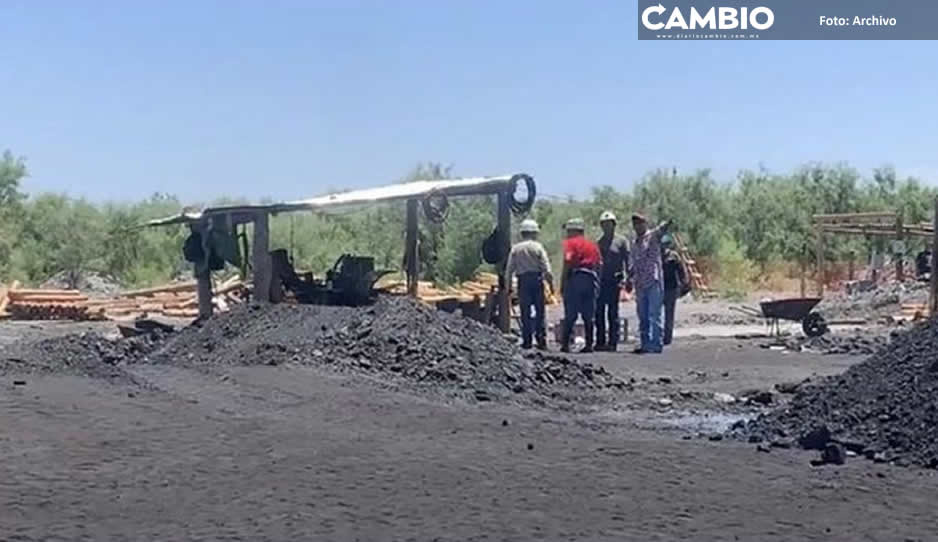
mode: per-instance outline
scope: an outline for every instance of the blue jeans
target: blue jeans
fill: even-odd
[[[636,290],[637,317],[639,321],[640,343],[642,351],[653,353],[662,353],[662,327],[661,316],[663,300],[663,291],[660,283],[654,283]]]
[[[519,306],[521,314],[522,342],[525,347],[530,347],[532,343],[532,337],[536,337],[539,344],[543,344],[546,339],[544,286],[542,274],[538,273],[525,273],[518,276],[518,288]],[[532,307],[534,312],[532,317]]]
[[[563,345],[568,347],[571,339],[573,330],[578,317],[581,317],[584,323],[585,340],[587,348],[592,348],[594,338],[593,327],[596,308],[597,284],[596,276],[589,272],[574,270],[568,280],[563,292],[564,311],[565,315],[564,322]]]

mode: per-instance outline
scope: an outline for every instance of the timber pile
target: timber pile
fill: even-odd
[[[493,289],[497,290],[498,284],[498,275],[491,273],[479,273],[474,280],[465,282],[451,287],[439,287],[430,282],[424,281],[418,281],[418,287],[417,298],[425,303],[432,304],[449,301],[472,302],[477,298],[484,301],[486,297]],[[403,295],[407,293],[406,281],[398,280],[382,280],[375,287],[387,290],[389,293]],[[548,293],[545,286],[546,304],[557,304],[557,299]],[[514,278],[513,293],[517,294],[517,277]]]
[[[0,316],[6,316],[18,320],[71,320],[76,321],[99,320],[120,320],[151,316],[160,316],[180,318],[194,318],[198,316],[197,282],[189,281],[124,292],[115,297],[91,299],[77,290],[19,289],[15,282],[8,287],[0,290]],[[232,303],[243,301],[246,288],[239,278],[233,277],[216,286],[213,300],[217,311],[226,311]]]

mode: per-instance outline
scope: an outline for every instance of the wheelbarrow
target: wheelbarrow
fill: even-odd
[[[821,302],[822,298],[793,298],[770,301],[760,302],[760,310],[747,306],[733,307],[733,309],[748,315],[761,317],[765,318],[770,326],[774,328],[776,335],[780,335],[779,322],[781,320],[800,322],[805,335],[809,337],[820,337],[829,331],[828,324],[820,313],[812,311]]]

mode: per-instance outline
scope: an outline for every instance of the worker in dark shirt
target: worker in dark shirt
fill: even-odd
[[[663,339],[663,344],[668,345],[672,343],[677,300],[689,291],[688,284],[682,261],[674,246],[674,239],[667,234],[662,237],[663,280],[664,284],[663,303],[665,317]]]
[[[620,325],[619,316],[619,305],[621,290],[628,264],[629,248],[628,240],[624,237],[616,235],[617,218],[613,212],[607,211],[600,216],[600,223],[603,233],[597,242],[603,262],[600,277],[596,313],[596,333],[595,350],[600,351],[615,351],[619,340]]]
[[[602,262],[598,246],[584,236],[585,225],[582,219],[572,219],[566,223],[567,238],[563,243],[564,260],[561,281],[561,290],[564,306],[564,318],[561,351],[568,353],[575,324],[578,317],[582,317],[584,323],[585,347],[581,352],[587,353],[593,351],[593,326],[595,314],[595,306],[598,284],[598,275]]]

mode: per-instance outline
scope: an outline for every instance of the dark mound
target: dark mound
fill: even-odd
[[[761,416],[737,431],[738,436],[756,436],[772,441],[796,439],[805,449],[821,449],[830,441],[840,442],[849,450],[876,460],[938,468],[938,320],[933,319],[894,336],[889,346],[839,376],[827,378],[813,385],[802,385],[788,406]]]
[[[558,356],[542,354],[522,355],[514,343],[493,328],[459,316],[434,310],[407,298],[386,296],[368,308],[277,305],[246,305],[217,316],[201,325],[188,328],[177,334],[149,358],[149,362],[208,367],[220,365],[273,365],[290,364],[326,366],[339,371],[380,375],[384,381],[415,385],[422,389],[466,396],[481,401],[512,398],[544,404],[554,401],[590,402],[600,400],[604,389],[625,387],[624,383],[608,374],[604,369]]]
[[[158,332],[128,339],[113,340],[96,333],[86,333],[69,335],[13,345],[0,357],[0,374],[64,374],[107,379],[119,383],[140,383],[124,370],[124,366],[143,358],[158,347],[164,336]]]
[[[868,331],[866,332],[859,332],[847,335],[837,335],[829,334],[819,337],[812,338],[801,336],[791,338],[785,342],[785,347],[790,350],[797,351],[807,351],[828,354],[871,355],[876,353],[889,344],[889,337],[884,334],[878,334]]]

